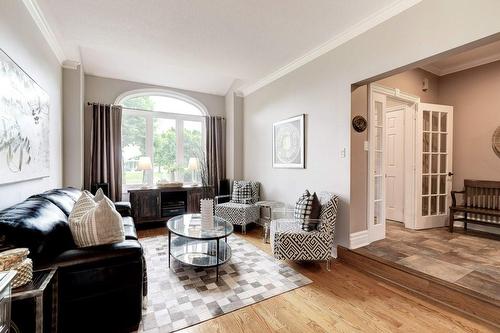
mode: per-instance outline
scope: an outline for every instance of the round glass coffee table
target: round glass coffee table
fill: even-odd
[[[231,249],[227,242],[227,238],[233,231],[233,225],[224,219],[214,216],[214,221],[213,228],[202,228],[200,214],[186,214],[171,218],[167,223],[169,248],[169,269],[170,267],[170,257],[184,264],[191,266],[205,268],[216,267],[216,281],[218,281],[219,271],[219,267],[227,262],[231,257]]]

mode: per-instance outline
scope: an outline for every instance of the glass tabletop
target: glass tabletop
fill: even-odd
[[[202,228],[201,223],[201,214],[186,214],[171,218],[167,223],[168,230],[177,235],[184,237],[203,240],[225,238],[233,232],[233,225],[222,218],[214,216],[214,220],[213,227],[209,228]]]

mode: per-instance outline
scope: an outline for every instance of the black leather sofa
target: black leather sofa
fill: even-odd
[[[32,196],[22,202],[0,212],[0,231],[5,243],[17,247],[28,247],[35,269],[58,266],[58,332],[129,332],[137,329],[141,319],[142,301],[145,294],[145,264],[142,248],[138,241],[133,221],[130,215],[130,205],[117,203],[116,208],[123,217],[126,239],[121,243],[83,248],[76,248],[68,224],[68,217],[81,192],[73,187],[52,190]]]

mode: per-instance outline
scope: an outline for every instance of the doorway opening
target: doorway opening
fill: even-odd
[[[385,238],[385,221],[389,220],[402,223],[406,228],[417,229],[445,226],[447,217],[448,195],[451,189],[452,139],[452,125],[453,107],[438,104],[422,103],[419,96],[409,94],[396,88],[386,87],[374,82],[368,89],[369,96],[368,113],[369,124],[368,149],[368,219],[368,230],[370,242]]]
[[[400,223],[406,228],[417,230],[444,226],[448,224],[449,207],[452,203],[450,190],[463,190],[465,179],[500,181],[498,157],[492,148],[492,137],[500,123],[499,114],[495,109],[500,70],[500,41],[489,39],[480,45],[476,43],[468,49],[464,45],[457,53],[449,52],[440,58],[420,62],[417,67],[381,78],[377,77],[352,86],[352,118],[359,116],[365,118],[367,123],[366,130],[355,131],[354,123],[351,132],[351,247],[358,247],[386,237],[386,219]],[[471,227],[498,234],[498,228],[484,227],[478,224]]]
[[[406,272],[409,276],[403,281],[423,281],[444,290],[443,298],[452,296],[461,301],[471,295],[485,304],[500,306],[500,282],[498,254],[500,250],[500,189],[500,154],[496,151],[497,134],[500,130],[500,42],[490,40],[479,46],[477,44],[465,51],[451,52],[441,58],[398,73],[365,81],[352,87],[351,94],[352,119],[358,116],[351,129],[351,219],[350,250],[344,254],[355,253],[354,260],[374,272],[378,263],[382,266],[377,272],[387,272],[386,278],[401,283],[400,272]],[[454,227],[447,227],[451,205],[455,222]],[[366,128],[360,125],[359,117],[366,119]],[[428,292],[427,284],[423,292]]]

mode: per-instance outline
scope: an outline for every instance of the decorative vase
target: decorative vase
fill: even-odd
[[[200,201],[201,223],[201,228],[204,229],[213,229],[214,227],[214,203],[213,199],[201,199]]]

